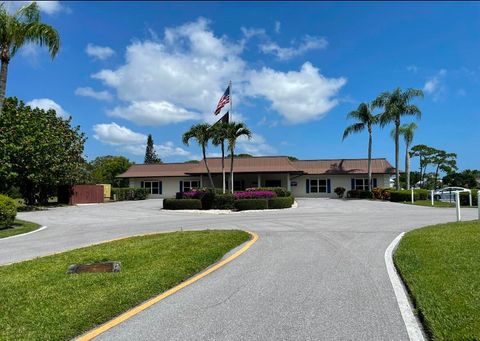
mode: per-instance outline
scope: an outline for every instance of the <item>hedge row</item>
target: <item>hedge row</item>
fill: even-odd
[[[290,196],[291,197],[280,197],[269,199],[240,199],[235,201],[234,205],[235,209],[239,211],[248,210],[252,210],[275,209],[279,209],[290,208],[294,202],[294,198]]]
[[[407,202],[411,201],[411,190],[405,190],[393,191],[394,190],[390,191],[390,201],[395,202]],[[421,189],[417,189],[415,190],[414,191],[414,199],[415,201],[420,200],[427,200],[428,198],[428,190]]]
[[[146,189],[142,188],[113,188],[111,193],[112,197],[113,198],[118,201],[131,200],[143,200],[147,198],[149,193],[150,192]]]
[[[470,205],[469,198],[469,194],[464,192],[462,193],[460,193],[460,204],[463,206],[468,206]],[[473,189],[472,191],[471,189],[472,195],[472,204],[475,206],[479,205],[478,204],[478,190]]]
[[[291,191],[289,191],[285,188],[281,187],[255,187],[253,188],[249,188],[245,190],[248,191],[271,191],[275,193],[277,197],[290,197],[291,195]]]
[[[15,219],[17,212],[17,208],[16,204],[14,200],[6,196],[2,195],[0,195],[0,227],[3,228],[8,227],[12,225]]]
[[[182,210],[193,209],[198,210],[202,209],[202,204],[200,199],[164,199],[163,202],[163,207],[164,209],[175,210]]]

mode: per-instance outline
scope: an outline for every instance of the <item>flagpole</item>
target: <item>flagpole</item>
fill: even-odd
[[[230,123],[232,115],[233,115],[233,104],[232,87],[232,81],[230,80],[229,84],[230,100],[230,114],[228,118],[228,123]]]

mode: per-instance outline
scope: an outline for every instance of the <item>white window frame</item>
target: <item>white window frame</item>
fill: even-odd
[[[314,194],[319,194],[328,193],[328,179],[322,178],[315,178],[309,180],[309,193]],[[325,183],[321,185],[320,186],[320,182]],[[313,185],[313,182],[317,183],[315,184],[317,185]]]
[[[183,182],[183,192],[188,192],[194,189],[196,189],[200,188],[200,181],[198,180],[186,180],[184,181]]]
[[[154,180],[145,180],[147,181],[142,181],[141,186],[142,188],[147,189],[149,190],[149,194],[154,195],[161,195],[163,191],[162,181]],[[154,193],[154,188],[158,189],[157,190],[156,193]],[[155,183],[158,185],[156,187],[152,185]],[[147,188],[146,183],[149,183],[149,185]]]
[[[368,178],[354,178],[354,188],[355,190],[359,190],[368,191]],[[358,186],[357,183],[357,181],[361,181],[362,183],[362,184]]]

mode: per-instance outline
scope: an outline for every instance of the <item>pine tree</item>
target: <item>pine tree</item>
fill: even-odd
[[[158,156],[155,151],[153,139],[151,134],[148,135],[146,150],[145,155],[144,164],[153,164],[162,163],[161,159]]]

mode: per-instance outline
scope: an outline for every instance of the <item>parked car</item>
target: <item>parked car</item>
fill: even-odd
[[[454,202],[455,200],[455,192],[462,192],[471,193],[471,190],[465,188],[459,187],[445,187],[434,192],[434,199],[439,201],[450,202]]]

